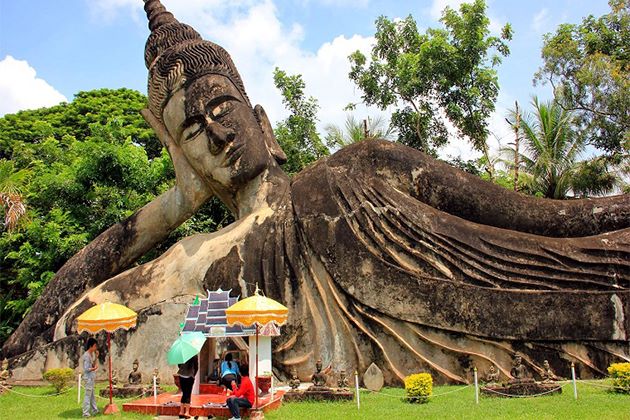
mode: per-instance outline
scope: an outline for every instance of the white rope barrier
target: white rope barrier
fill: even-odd
[[[72,387],[71,387],[59,393],[54,394],[42,395],[25,394],[12,389],[12,388],[4,386],[0,384],[0,388],[2,388],[12,393],[22,396],[36,398],[44,398],[53,397],[65,394],[74,388]]]
[[[469,384],[460,388],[458,388],[454,390],[447,391],[439,394],[433,394],[427,397],[429,398],[433,398],[453,393],[460,392],[472,386],[474,386]],[[368,391],[372,394],[380,395],[399,399],[404,399],[407,397],[404,395],[397,395],[391,394],[381,391]]]

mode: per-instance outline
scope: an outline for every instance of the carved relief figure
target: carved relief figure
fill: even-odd
[[[626,354],[630,321],[630,277],[626,263],[630,257],[630,201],[627,195],[588,200],[553,201],[523,196],[462,172],[408,147],[385,141],[366,141],[343,149],[289,179],[279,166],[286,160],[263,108],[251,104],[240,76],[228,53],[173,17],[157,0],[145,1],[150,33],[144,50],[148,71],[149,108],[143,114],[169,152],[177,175],[174,186],[126,220],[104,232],[59,271],[29,315],[3,348],[9,355],[25,352],[38,334],[51,341],[77,334],[72,321],[89,306],[114,297],[136,311],[158,305],[162,314],[171,313],[175,326],[181,316],[175,313],[179,303],[208,289],[232,288],[247,296],[246,283],[260,283],[266,294],[289,307],[288,335],[280,337],[285,350],[273,361],[287,371],[297,359],[302,366],[312,366],[314,355],[329,355],[331,363],[353,362],[353,370],[365,370],[372,360],[383,360],[386,382],[399,382],[410,373],[408,359],[437,372],[445,382],[466,382],[465,371],[457,361],[468,352],[502,355],[492,362],[509,359],[513,342],[543,345],[550,339],[586,349],[585,342],[601,350],[591,363],[604,365],[613,354]],[[233,211],[237,222],[217,232],[187,237],[152,262],[128,269],[134,262],[193,214],[214,195]],[[444,356],[436,360],[409,347],[409,343],[439,348]],[[538,309],[553,304],[554,316]],[[579,307],[584,317],[575,318],[574,307]],[[129,334],[143,334],[143,324]]]
[[[318,359],[316,363],[316,370],[314,374],[312,375],[311,382],[312,382],[314,387],[326,387],[327,380],[327,376],[322,372],[322,363],[321,359]]]
[[[344,389],[347,389],[349,386],[349,382],[346,376],[346,371],[345,369],[341,369],[341,370],[339,374],[338,384],[337,382],[338,388]]]
[[[288,383],[291,389],[296,391],[299,387],[301,383],[300,379],[298,377],[297,372],[295,368],[294,367],[291,371],[291,378]]]
[[[132,370],[129,374],[128,377],[128,383],[131,385],[140,385],[142,382],[142,376],[141,372],[138,371],[139,366],[139,362],[136,358],[133,363]]]
[[[516,355],[514,358],[513,366],[510,372],[513,381],[520,382],[528,379],[528,372],[526,367],[522,363],[522,358],[520,355]]]
[[[486,376],[486,383],[489,384],[495,384],[499,382],[500,376],[500,372],[496,369],[494,365],[491,365],[488,372]]]
[[[553,382],[559,380],[559,378],[555,375],[550,366],[548,360],[544,360],[543,365],[543,371],[541,375],[542,381],[543,382]]]

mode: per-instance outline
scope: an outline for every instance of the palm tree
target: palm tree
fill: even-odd
[[[6,230],[10,231],[17,227],[19,220],[24,216],[26,209],[23,198],[21,193],[21,189],[25,184],[29,171],[23,170],[16,171],[12,161],[2,159],[0,162],[0,206],[4,212],[4,225]]]
[[[381,139],[392,140],[394,131],[391,127],[387,126],[384,118],[380,116],[373,118],[368,117],[367,120],[360,121],[355,118],[353,114],[347,114],[345,125],[345,130],[331,123],[325,127],[326,135],[326,142],[329,148],[334,149],[339,148],[368,139]]]
[[[554,100],[540,103],[535,96],[532,101],[533,112],[523,114],[520,123],[520,129],[523,153],[512,148],[502,148],[502,154],[507,157],[503,162],[511,169],[515,169],[514,162],[519,162],[519,167],[521,174],[518,181],[521,189],[532,194],[539,195],[548,198],[561,199],[566,198],[568,193],[576,190],[602,193],[609,192],[614,186],[609,177],[584,177],[584,168],[588,167],[592,168],[588,161],[578,162],[579,156],[584,149],[584,139],[573,131],[573,116],[569,111],[565,110]],[[512,111],[512,118],[518,115],[517,111]],[[514,158],[518,152],[518,159]]]

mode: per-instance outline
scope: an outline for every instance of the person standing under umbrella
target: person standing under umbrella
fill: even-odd
[[[91,336],[86,343],[86,350],[82,357],[82,361],[83,375],[85,382],[84,388],[85,392],[82,408],[83,417],[90,417],[91,414],[98,414],[98,409],[95,397],[95,388],[96,370],[98,369],[97,350],[97,341]]]
[[[182,390],[181,404],[179,418],[190,418],[190,406],[192,389],[195,381],[195,377],[198,369],[198,356],[195,355],[183,364],[178,364],[178,375],[180,379],[180,386]]]

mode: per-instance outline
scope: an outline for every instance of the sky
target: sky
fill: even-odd
[[[343,125],[347,114],[343,109],[347,104],[361,102],[361,93],[347,77],[350,67],[347,56],[358,48],[368,56],[374,41],[375,21],[380,14],[392,19],[413,15],[421,30],[440,26],[441,11],[447,6],[457,8],[463,0],[417,0],[413,1],[370,0],[162,0],[163,4],[181,21],[194,27],[204,38],[222,45],[231,55],[243,79],[251,101],[263,105],[273,124],[287,117],[288,113],[282,106],[280,94],[273,84],[272,70],[277,67],[291,74],[302,74],[307,94],[319,99],[319,128],[322,133],[326,124]],[[71,101],[77,92],[102,88],[131,88],[146,94],[147,71],[144,64],[144,44],[149,33],[141,0],[0,0],[0,115]],[[496,35],[506,22],[512,25],[514,36],[509,45],[512,53],[497,67],[500,87],[496,110],[489,120],[491,150],[510,141],[511,133],[504,119],[516,100],[525,109],[533,94],[545,99],[551,96],[549,87],[532,85],[533,75],[542,63],[540,56],[543,34],[553,32],[560,23],[578,23],[587,15],[601,16],[609,11],[607,0],[487,0],[491,31]],[[444,157],[474,158],[478,156],[465,140],[455,138],[439,153]],[[361,106],[354,113],[358,119],[380,115],[386,117],[388,112]]]

